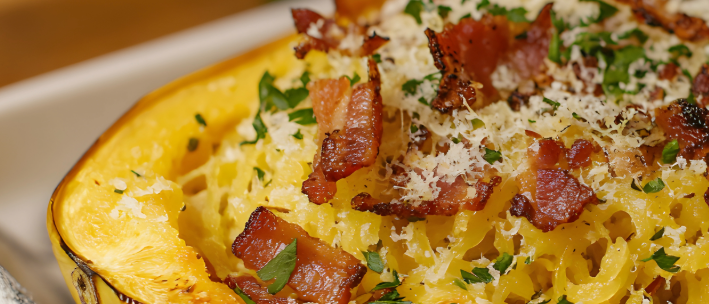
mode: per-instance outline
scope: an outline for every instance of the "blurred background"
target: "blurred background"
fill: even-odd
[[[46,228],[47,207],[51,194],[64,175],[98,137],[142,96],[181,76],[232,57],[283,36],[294,33],[290,7],[307,7],[325,14],[333,12],[331,0],[76,0],[0,0],[0,264],[9,271],[39,304],[73,303],[52,252]]]

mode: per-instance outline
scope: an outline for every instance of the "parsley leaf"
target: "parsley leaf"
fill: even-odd
[[[379,54],[374,54],[373,53],[372,58],[376,63],[380,63],[382,62],[381,59],[381,55]]]
[[[478,118],[476,118],[472,120],[471,121],[473,128],[473,130],[479,129],[480,128],[485,127],[485,123],[480,119]]]
[[[199,139],[197,138],[192,137],[191,139],[190,137],[188,143],[187,148],[189,152],[191,152],[195,151],[198,147],[199,143]]]
[[[662,159],[663,163],[667,164],[671,164],[675,162],[676,161],[676,157],[679,151],[679,148],[678,141],[675,139],[666,144],[662,151]]]
[[[531,256],[529,256],[525,259],[524,263],[527,264],[531,264],[532,261]]]
[[[559,298],[557,304],[575,304],[567,300],[567,296],[565,295],[563,295],[563,296]]]
[[[417,125],[413,124],[411,124],[410,127],[410,133],[412,133],[412,134],[417,132],[419,129]]]
[[[644,33],[644,32],[637,28],[630,30],[618,36],[619,39],[628,39],[632,37],[635,37],[642,44],[646,42],[648,38],[648,35]]]
[[[410,0],[406,6],[404,10],[404,13],[410,15],[415,19],[418,24],[422,24],[422,20],[420,16],[421,13],[424,9],[424,5],[422,1],[420,0]]]
[[[479,10],[482,8],[485,8],[490,5],[490,4],[489,0],[482,0],[481,2],[477,4],[476,9]],[[463,4],[468,0],[463,0],[461,4]]]
[[[197,113],[196,115],[195,113],[195,118],[198,123],[203,126],[206,127],[207,125],[206,121],[204,119],[201,114]]]
[[[643,191],[636,183],[634,178],[631,183],[631,188],[637,191]]]
[[[402,85],[402,89],[405,93],[407,95],[411,95],[415,94],[417,89],[419,85],[423,83],[423,81],[421,80],[411,79],[406,82]]]
[[[350,76],[345,75],[346,78],[350,81],[350,85],[352,86],[357,83],[361,80],[361,77],[355,72],[352,78],[348,77]]]
[[[536,120],[534,120],[528,119],[528,122],[531,123],[536,123]]]
[[[255,144],[260,139],[264,139],[268,131],[260,115],[261,111],[259,108],[252,124],[257,134],[256,138],[252,141],[243,141],[239,144],[241,145],[248,144]]]
[[[464,282],[456,278],[455,280],[454,278],[453,284],[461,288],[461,289],[468,290],[467,287]]]
[[[275,280],[272,284],[268,286],[268,292],[271,294],[275,294],[284,288],[290,277],[295,267],[296,261],[296,255],[297,239],[294,239],[293,242],[288,245],[272,259],[262,268],[256,273],[264,282],[275,278]]]
[[[135,177],[142,177],[142,175],[135,171],[133,170],[129,170],[135,175],[137,176]]]
[[[475,267],[472,272],[468,272],[461,269],[461,275],[464,281],[469,284],[476,283],[489,283],[493,281],[493,276],[489,274],[489,270],[487,268]]]
[[[240,297],[241,297],[243,301],[247,304],[256,304],[256,302],[255,302],[246,294],[237,286],[237,287],[233,289],[236,294]]]
[[[576,119],[576,120],[585,121],[585,119],[576,113],[574,111],[572,114],[572,117]]]
[[[301,88],[289,89],[284,92],[285,99],[286,98],[289,108],[294,108],[302,101],[308,97],[309,93],[308,89],[304,87],[299,87]]]
[[[394,290],[384,295],[378,300],[374,302],[369,302],[372,303],[402,303],[407,302],[405,303],[410,303],[412,302],[404,301],[400,301],[405,297],[401,297],[397,290]]]
[[[467,18],[472,18],[472,17],[470,13],[463,15],[459,20],[459,21]]]
[[[515,257],[505,252],[502,256],[498,257],[496,261],[493,266],[494,269],[498,270],[503,275],[512,263],[514,258]]]
[[[492,165],[502,157],[501,151],[497,151],[486,148],[485,149],[485,154],[483,157],[488,163]]]
[[[529,21],[526,17],[527,10],[522,7],[518,7],[507,11],[506,15],[508,19],[509,20],[513,22],[529,22]]]
[[[650,257],[640,261],[647,262],[651,260],[654,260],[660,268],[671,273],[675,273],[679,271],[680,267],[673,264],[680,259],[680,257],[672,256],[666,254],[663,246]]]
[[[665,229],[665,227],[663,227],[653,235],[650,239],[650,241],[654,241],[663,237]]]
[[[561,105],[560,103],[549,99],[545,97],[543,98],[543,102],[544,102],[552,106],[554,110],[559,109],[557,108]]]
[[[290,108],[288,101],[285,95],[279,90],[273,86],[273,81],[276,79],[266,71],[262,77],[259,83],[259,93],[260,103],[261,107],[266,107],[263,109],[269,109],[274,106],[281,110],[286,110]]]
[[[614,15],[618,10],[617,8],[603,1],[599,0],[581,0],[579,1],[588,2],[595,2],[599,4],[599,15],[595,19],[589,18],[588,23],[595,23],[600,22]],[[581,24],[584,24],[583,20]]]
[[[257,167],[254,167],[254,169],[257,173],[258,179],[261,181],[263,181],[265,174],[265,172],[261,169]]]
[[[609,64],[604,74],[603,86],[604,92],[607,96],[618,96],[624,94],[623,90],[619,88],[619,83],[629,83],[630,77],[628,70],[629,66],[632,62],[645,57],[645,53],[644,48],[630,45],[618,50],[613,51],[609,57],[604,54],[599,52],[599,55],[603,56],[604,60]]]
[[[441,18],[445,19],[449,14],[452,10],[452,8],[448,6],[443,5],[439,5],[437,9],[438,10],[438,14]]]
[[[362,251],[363,254],[367,262],[367,266],[373,271],[379,273],[383,272],[384,266],[380,256],[378,252],[366,251]]]
[[[657,180],[653,180],[649,182],[643,187],[643,191],[646,193],[655,193],[661,191],[665,186],[664,182],[659,178],[655,179]]]
[[[114,192],[119,194],[123,194],[124,192],[124,190],[114,189]]]
[[[667,50],[672,54],[672,59],[676,59],[682,56],[686,56],[687,58],[691,58],[693,54],[689,48],[685,45],[683,44],[679,44],[671,47]]]
[[[292,134],[293,137],[300,140],[303,139],[303,134],[302,134],[300,129],[298,129],[298,131],[294,134]]]
[[[310,81],[310,73],[308,71],[304,71],[300,78],[300,79],[302,83],[304,88]]]
[[[374,289],[370,290],[374,291],[387,288],[394,288],[400,285],[401,285],[401,283],[398,277],[396,270],[393,270],[394,281],[390,282],[382,282],[376,285]]]
[[[552,35],[551,39],[549,43],[548,56],[549,60],[558,64],[561,64],[561,53],[560,49],[561,45],[561,40],[559,36],[559,31],[555,29],[552,30]]]
[[[313,124],[317,123],[315,116],[314,118],[314,113],[312,108],[309,108],[305,109],[300,109],[288,114],[289,120],[290,121],[292,121],[301,125],[306,125]]]
[[[422,105],[430,106],[429,102],[423,97],[422,97],[418,99],[419,103],[424,104]]]

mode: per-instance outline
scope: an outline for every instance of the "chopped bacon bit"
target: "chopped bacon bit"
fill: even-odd
[[[501,177],[497,176],[492,177],[489,182],[478,181],[475,186],[476,192],[475,198],[467,198],[469,186],[465,183],[462,177],[458,176],[452,185],[441,181],[437,181],[437,186],[441,189],[437,198],[432,201],[425,201],[416,205],[398,202],[394,202],[386,203],[372,197],[367,193],[362,193],[354,197],[351,202],[353,209],[361,211],[368,211],[382,216],[395,215],[403,218],[414,217],[424,217],[428,215],[441,215],[448,216],[455,215],[458,211],[463,210],[479,211],[483,209],[493,192],[494,187],[501,183]]]
[[[541,69],[544,65],[544,60],[548,54],[549,45],[552,35],[551,29],[553,28],[551,17],[552,3],[548,3],[542,9],[534,22],[532,22],[526,33],[526,39],[515,39],[508,54],[508,58],[506,60],[523,79],[527,79],[541,72]]]
[[[709,204],[709,187],[705,193],[704,192],[704,196],[705,204],[706,202],[708,206]]]
[[[537,142],[536,145],[532,145],[528,150],[528,154],[532,163],[533,169],[547,169],[552,168],[559,162],[559,158],[565,150],[564,145],[560,142],[550,139],[542,139]]]
[[[663,88],[657,87],[650,93],[649,99],[650,101],[659,100],[663,100],[665,95]]]
[[[296,57],[302,60],[310,50],[317,50],[325,52],[329,50],[338,48],[342,40],[348,34],[364,34],[367,28],[352,24],[347,28],[338,25],[336,21],[332,19],[326,18],[317,13],[307,9],[292,9],[292,15],[296,29],[301,34],[305,34],[305,38],[300,44],[295,47]],[[342,52],[349,55],[366,56],[373,54],[377,49],[386,43],[389,39],[374,34],[366,38],[362,46],[353,54],[346,50],[342,50]],[[318,34],[313,33],[311,27],[314,27]]]
[[[709,112],[708,110],[689,103],[684,100],[679,100],[667,106],[655,110],[655,123],[662,129],[669,140],[677,139],[680,147],[680,155],[688,159],[699,159],[705,155],[698,153],[709,140],[709,135],[708,118]]]
[[[477,100],[475,89],[471,88],[471,81],[470,76],[462,71],[463,65],[456,55],[457,51],[451,50],[451,46],[442,45],[442,41],[450,43],[451,38],[447,36],[445,31],[439,34],[427,28],[425,32],[429,41],[429,48],[434,59],[434,64],[442,73],[437,96],[432,102],[432,106],[441,112],[446,113],[462,106],[465,101],[471,107]],[[447,28],[453,26],[449,24]]]
[[[378,35],[374,32],[371,36],[367,36],[364,40],[364,42],[360,50],[360,56],[368,56],[374,54],[376,50],[388,42],[389,38],[382,37]]]
[[[570,168],[574,169],[587,166],[591,164],[591,156],[594,150],[593,145],[589,141],[582,139],[577,139],[572,146],[571,149],[567,150],[566,154],[568,162]]]
[[[665,64],[663,68],[659,71],[658,75],[658,79],[663,80],[673,80],[679,73],[679,67],[675,64],[672,62],[668,62],[670,63]]]
[[[285,304],[293,302],[293,299],[285,297],[277,297],[268,293],[267,288],[258,283],[256,279],[250,276],[236,276],[228,275],[224,282],[230,289],[234,289],[238,286],[249,298],[258,304]]]
[[[551,231],[561,224],[575,221],[583,211],[584,206],[589,203],[597,204],[598,200],[595,195],[594,191],[588,187],[579,183],[577,179],[564,170],[556,169],[538,169],[536,176],[536,193],[535,202],[533,203],[524,195],[518,194],[513,198],[510,213],[515,216],[524,216],[536,227],[545,232]]]
[[[645,289],[646,292],[652,297],[661,286],[665,285],[666,280],[661,276],[659,276],[653,280]]]
[[[313,103],[313,109],[319,128],[322,147],[321,152],[315,155],[313,172],[303,184],[302,190],[314,204],[322,204],[330,200],[336,192],[335,182],[350,175],[357,170],[375,163],[381,141],[382,131],[382,102],[380,92],[381,81],[376,63],[369,59],[369,82],[357,85],[350,91],[348,82],[344,77],[337,80],[320,80],[308,86]]]
[[[536,138],[538,139],[543,137],[539,134],[533,131],[529,130],[525,130],[525,135],[526,135],[530,137]]]
[[[698,103],[703,107],[709,105],[709,64],[703,64],[702,68],[694,78],[693,86],[692,91],[696,98]]]
[[[668,0],[621,0],[618,2],[623,2],[629,4],[632,8],[633,12],[638,20],[643,21],[647,24],[653,26],[658,26],[662,27],[669,32],[674,34],[682,40],[697,41],[709,38],[709,28],[705,22],[700,18],[689,16],[683,13],[672,13],[666,10],[665,6]]]
[[[515,90],[510,95],[507,100],[508,104],[513,111],[518,111],[520,110],[522,106],[527,106],[529,102],[530,95],[520,93],[519,91]]]
[[[275,257],[279,251],[297,238],[296,264],[287,284],[295,291],[300,300],[321,303],[337,303],[344,304],[349,302],[351,294],[351,289],[358,285],[366,272],[366,269],[357,258],[339,248],[333,248],[324,242],[311,236],[299,226],[281,219],[261,205],[251,215],[243,231],[235,240],[232,246],[232,251],[236,257],[242,259],[246,267],[253,270],[259,270]]]

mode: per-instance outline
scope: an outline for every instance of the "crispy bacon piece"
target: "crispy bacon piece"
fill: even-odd
[[[700,18],[689,16],[683,13],[673,13],[669,12],[664,8],[668,0],[619,0],[619,1],[630,5],[637,19],[644,22],[649,25],[654,26],[659,26],[671,33],[674,33],[680,39],[692,41],[697,41],[709,38],[709,28],[705,22]]]
[[[507,100],[508,104],[513,111],[518,111],[520,110],[522,106],[527,106],[529,102],[530,95],[520,93],[519,91],[515,90],[510,95]]]
[[[536,142],[537,147],[531,148],[528,150],[529,154],[529,159],[533,161],[533,169],[549,169],[554,167],[559,161],[560,156],[564,155],[565,146],[562,143],[551,139],[543,139]]]
[[[524,216],[536,227],[545,232],[551,231],[561,224],[575,221],[583,211],[584,206],[589,203],[597,204],[598,200],[595,195],[594,191],[590,188],[579,183],[577,179],[564,170],[558,169],[540,169],[536,171],[536,195],[532,203],[526,195],[518,194],[513,198],[510,213],[515,216]]]
[[[382,104],[380,92],[381,83],[377,65],[373,60],[369,60],[369,82],[356,85],[354,89],[350,90],[348,81],[345,77],[338,80],[319,80],[308,86],[313,103],[313,110],[318,123],[322,145],[321,152],[314,157],[314,169],[307,180],[303,183],[302,192],[306,194],[313,203],[322,204],[327,202],[334,197],[336,190],[335,182],[350,175],[357,170],[375,163],[381,141],[382,133]]]
[[[362,35],[366,33],[366,28],[353,24],[346,28],[341,26],[333,19],[326,18],[317,13],[307,9],[291,9],[296,29],[301,34],[305,34],[303,41],[295,47],[295,51],[297,59],[303,59],[310,50],[317,50],[325,52],[338,47],[347,34],[355,34]],[[350,54],[347,50],[342,50],[345,54],[359,56],[367,56],[372,54],[380,47],[390,40],[374,33],[370,36],[365,38],[364,42],[360,49],[355,52],[355,54]],[[316,34],[310,27],[314,27]]]
[[[700,159],[706,154],[701,151],[709,140],[709,131],[708,110],[689,103],[684,100],[678,100],[667,106],[655,110],[655,123],[662,129],[669,140],[677,139],[680,147],[680,155],[688,159]]]
[[[528,79],[541,72],[541,69],[548,54],[549,45],[552,35],[552,27],[551,12],[553,3],[548,3],[542,9],[535,20],[530,26],[527,31],[526,39],[515,39],[504,61],[510,64],[517,73],[524,79]]]
[[[665,285],[666,280],[661,276],[657,276],[645,289],[645,291],[652,297],[661,286]]]
[[[437,182],[437,186],[442,188],[437,198],[432,201],[424,201],[416,205],[398,202],[394,202],[386,203],[379,200],[366,193],[362,193],[354,197],[351,202],[353,209],[361,211],[368,211],[382,216],[395,215],[402,218],[415,217],[423,217],[429,215],[440,215],[451,216],[462,210],[467,210],[478,211],[483,209],[493,192],[494,187],[500,184],[502,178],[498,176],[492,177],[489,182],[478,181],[475,186],[476,194],[475,198],[467,198],[468,190],[469,186],[465,182],[462,177],[458,176],[452,185],[441,181]]]
[[[679,67],[675,64],[671,62],[666,64],[665,64],[663,68],[659,71],[658,75],[658,79],[665,80],[673,80],[679,73]]]
[[[591,156],[594,151],[594,147],[589,141],[582,139],[577,139],[569,150],[566,151],[566,155],[569,167],[574,169],[587,166],[591,164]]]
[[[324,242],[311,236],[299,226],[282,220],[264,207],[260,206],[251,215],[243,231],[235,240],[232,246],[232,251],[236,257],[242,259],[246,267],[253,270],[258,270],[263,267],[280,252],[283,248],[297,238],[296,266],[287,284],[295,291],[301,301],[321,303],[335,303],[344,304],[349,302],[351,294],[351,289],[358,285],[367,271],[357,258],[339,248],[333,248]]]
[[[267,288],[260,285],[256,279],[250,276],[236,276],[228,275],[224,282],[231,289],[238,287],[252,300],[258,304],[280,304],[297,303],[294,299],[283,297],[277,297],[268,293]]]
[[[709,105],[709,64],[703,64],[702,68],[694,78],[693,84],[692,91],[695,96],[697,101],[701,106],[706,108],[707,105]]]

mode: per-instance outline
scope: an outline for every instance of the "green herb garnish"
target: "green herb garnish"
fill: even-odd
[[[317,123],[314,113],[312,108],[308,108],[306,109],[300,109],[288,114],[289,120],[301,125],[308,125]]]
[[[124,190],[114,189],[114,192],[119,194],[123,194],[124,192]]]
[[[416,133],[419,129],[417,125],[413,124],[411,124],[410,127],[410,132],[411,134]]]
[[[497,270],[503,275],[512,263],[514,258],[515,257],[505,252],[503,255],[497,258],[495,264],[494,262],[493,268]]]
[[[420,15],[421,13],[424,9],[424,3],[420,0],[410,0],[406,6],[404,10],[404,13],[409,15],[413,17],[416,21],[418,24],[422,24],[422,20]]]
[[[558,109],[558,108],[561,104],[558,102],[552,100],[545,97],[543,98],[543,102],[544,102],[552,106],[554,110]]]
[[[453,280],[453,284],[461,288],[461,289],[468,290],[467,287],[464,282],[457,278]]]
[[[136,177],[141,177],[142,175],[137,172],[133,170],[130,170],[132,173],[136,175]]]
[[[396,270],[393,270],[392,275],[393,273],[394,281],[390,282],[382,282],[376,285],[374,289],[370,291],[374,291],[387,288],[394,288],[400,285],[401,285],[401,283],[398,277]]]
[[[594,18],[595,19],[590,18],[585,22],[582,21],[582,25],[588,25],[588,24],[600,22],[612,16],[619,11],[617,8],[603,1],[599,0],[579,0],[585,2],[595,2],[599,4],[599,13],[598,17]]]
[[[675,273],[679,271],[680,267],[673,264],[680,259],[680,257],[672,256],[666,254],[663,246],[650,257],[640,261],[647,262],[651,260],[654,260],[660,268],[671,273]]]
[[[480,119],[478,118],[476,118],[472,120],[471,121],[473,128],[473,130],[479,129],[480,128],[485,127],[485,123]]]
[[[345,76],[349,81],[351,86],[352,86],[357,83],[361,80],[361,77],[357,74],[359,73],[355,72],[352,78],[346,75]]]
[[[195,113],[195,118],[198,123],[199,124],[205,127],[208,125],[204,119],[201,114],[197,113],[196,115]]]
[[[493,164],[500,159],[501,159],[502,155],[500,151],[490,150],[492,149],[485,148],[485,154],[483,157],[488,163],[492,165]]]
[[[464,281],[469,284],[478,283],[489,283],[493,281],[493,276],[489,274],[489,270],[487,268],[475,267],[472,271],[472,273],[467,271],[461,270],[461,275]]]
[[[648,35],[644,33],[644,32],[637,28],[634,29],[626,32],[618,36],[619,39],[628,39],[632,37],[635,37],[642,44],[646,42],[648,38]]]
[[[655,193],[661,191],[665,186],[664,182],[660,179],[662,178],[658,178],[649,182],[643,187],[643,191],[646,193]]]
[[[671,164],[675,162],[679,149],[678,141],[675,139],[666,144],[663,149],[662,154],[662,160],[664,164]]]
[[[268,292],[271,294],[275,294],[284,288],[290,277],[295,267],[296,259],[297,239],[294,239],[293,242],[288,245],[281,251],[262,268],[256,273],[264,282],[275,278],[275,280],[272,284],[268,286]]]
[[[693,54],[689,48],[685,45],[683,44],[679,44],[671,47],[667,50],[672,54],[672,59],[676,59],[682,56],[686,56],[687,58],[691,58]]]
[[[261,169],[257,167],[253,167],[254,169],[257,173],[258,179],[261,181],[263,181],[265,174],[265,172]]]
[[[300,78],[301,81],[303,85],[303,87],[306,87],[308,83],[309,83],[311,79],[310,78],[310,73],[308,71],[304,71]]]
[[[380,256],[378,252],[366,251],[362,251],[366,261],[367,261],[367,265],[371,270],[375,272],[380,273],[383,271],[384,267],[383,263]]]
[[[246,294],[237,286],[232,290],[247,304],[256,304],[256,302],[255,302]]]
[[[379,54],[374,54],[373,56],[372,54],[372,58],[376,63],[380,63],[382,62],[381,59],[381,55]]]
[[[198,147],[199,143],[199,139],[193,137],[189,139],[187,147],[188,151],[192,152],[196,150]]]
[[[650,239],[650,241],[654,241],[663,237],[665,229],[665,227],[663,227],[653,235]]]
[[[567,300],[567,296],[565,295],[563,295],[563,296],[559,298],[557,304],[575,304]]]
[[[293,137],[300,140],[303,139],[303,136],[300,129],[299,128],[295,134],[292,134]]]
[[[443,5],[439,5],[437,9],[438,10],[438,14],[441,18],[446,19],[449,14],[452,10],[452,8],[448,6]]]

